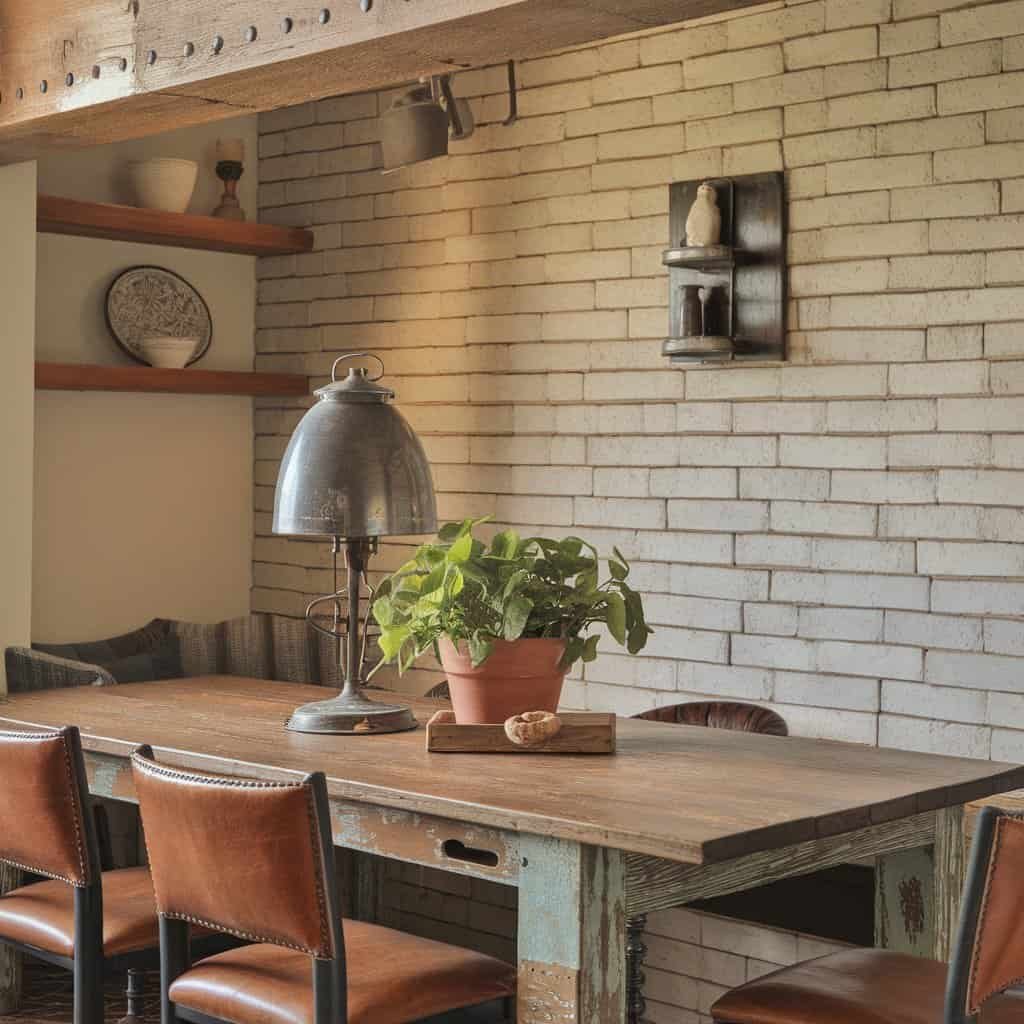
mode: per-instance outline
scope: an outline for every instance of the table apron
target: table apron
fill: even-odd
[[[926,812],[909,817],[853,830],[849,832],[706,865],[689,865],[644,855],[629,854],[625,857],[627,912],[633,915],[679,906],[697,900],[709,899],[864,858],[876,857],[931,845],[936,837],[936,812]]]
[[[333,834],[336,845],[392,859],[426,866],[510,885],[518,885],[520,868],[519,836],[515,833],[439,817],[359,802],[331,798],[330,803]]]
[[[520,865],[518,833],[411,811],[332,797],[329,801],[334,842],[338,846],[384,857],[510,885],[518,885]],[[130,763],[125,757],[86,751],[85,757],[90,789],[96,796],[137,804]]]

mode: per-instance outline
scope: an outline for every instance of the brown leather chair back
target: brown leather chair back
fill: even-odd
[[[770,709],[748,703],[721,701],[699,701],[661,707],[640,713],[632,717],[639,719],[690,725],[778,736],[788,736],[786,720]]]
[[[87,813],[89,799],[78,729],[66,727],[56,731],[36,732],[0,731],[0,861],[78,887],[86,887],[96,881],[100,873],[91,813]]]
[[[259,781],[180,770],[156,762],[148,748],[140,748],[132,757],[134,779],[143,822],[158,911],[165,917],[207,926],[246,939],[294,948],[322,960],[335,957],[340,941],[325,780],[320,773],[293,783]]]
[[[958,934],[950,969],[946,1006],[946,1024],[962,1024],[975,1016],[990,998],[1024,982],[1024,815],[1015,814],[993,807],[985,807],[979,815],[964,894]]]

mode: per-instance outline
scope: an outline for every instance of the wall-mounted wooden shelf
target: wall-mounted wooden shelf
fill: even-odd
[[[37,231],[45,233],[64,234],[260,256],[293,254],[311,251],[313,244],[313,233],[302,229],[147,209],[113,204],[85,202],[61,197],[40,195],[37,202]]]
[[[35,368],[36,389],[47,390],[103,391],[269,396],[304,396],[309,394],[308,377],[296,374],[223,371],[195,369],[167,369],[150,367],[114,366],[37,362]]]

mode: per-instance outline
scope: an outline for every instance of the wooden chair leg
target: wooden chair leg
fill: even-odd
[[[119,1020],[118,1024],[141,1024],[144,1011],[145,973],[138,969],[129,969],[127,973],[127,982],[125,991],[127,1007],[126,1015]]]
[[[627,925],[626,950],[626,971],[627,987],[626,1010],[626,1024],[644,1024],[643,1017],[646,1007],[643,991],[645,979],[643,967],[647,949],[643,939],[646,922],[646,915],[638,915],[629,919]]]

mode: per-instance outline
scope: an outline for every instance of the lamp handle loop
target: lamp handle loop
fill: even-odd
[[[354,351],[342,354],[333,362],[331,370],[331,378],[332,382],[336,382],[336,369],[339,363],[349,359],[365,357],[375,360],[380,365],[380,372],[376,376],[368,377],[368,380],[375,382],[381,379],[384,375],[385,369],[383,361],[378,355],[365,351]]]

